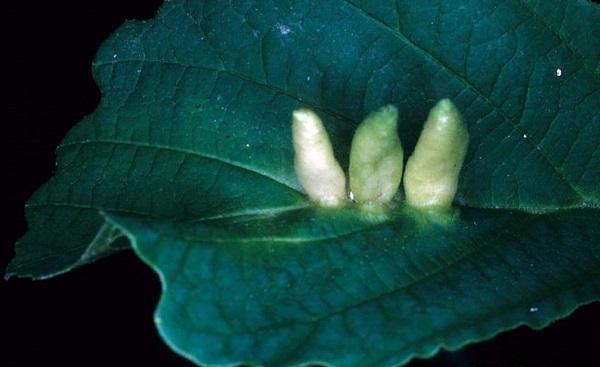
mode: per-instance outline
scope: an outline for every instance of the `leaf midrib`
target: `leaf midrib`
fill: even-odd
[[[493,239],[487,232],[474,236],[473,243],[480,243],[479,238],[483,240],[483,244],[478,246],[447,263],[442,264],[435,271],[426,273],[417,279],[411,280],[400,286],[391,290],[375,294],[360,301],[338,308],[317,316],[306,319],[292,320],[287,320],[283,322],[274,323],[245,331],[254,333],[266,330],[266,331],[301,324],[306,324],[310,326],[309,333],[316,328],[319,323],[333,316],[375,301],[380,298],[410,289],[425,281],[448,271],[448,269],[453,268],[472,258],[488,252],[495,248],[506,245],[495,239],[507,236],[518,238],[514,233],[523,228],[527,228],[536,216],[532,215],[523,220],[514,222],[509,227],[501,226],[502,230],[493,229]],[[189,329],[190,332],[199,332],[205,334],[227,336],[231,333],[222,333],[209,330],[201,330]],[[172,236],[158,230],[157,243],[168,241]],[[496,334],[497,332],[523,324],[528,322],[520,322],[505,327],[498,331],[490,332],[489,330],[485,333],[486,338]],[[593,279],[597,272],[585,273],[583,279],[579,278],[582,287],[589,286],[582,283],[586,280]],[[462,327],[457,322],[443,329],[450,330]],[[162,274],[160,267],[150,260],[149,263],[158,273]],[[418,345],[428,338],[424,337],[417,340],[412,341],[410,345]],[[186,325],[168,323],[171,327],[187,329]],[[300,338],[297,344],[290,348],[301,350],[302,338]],[[545,301],[547,297],[540,296],[534,300],[538,302]],[[511,304],[505,313],[511,313],[515,308]],[[168,296],[164,292],[161,299],[161,305]],[[186,247],[195,245],[187,243]],[[161,279],[168,281],[163,275]],[[558,287],[562,291],[565,287]],[[287,353],[285,359],[290,358]],[[132,239],[136,236],[131,233]],[[463,343],[454,347],[459,347]],[[415,356],[414,352],[410,356]]]
[[[329,311],[309,319],[304,319],[288,320],[284,322],[273,323],[263,327],[247,330],[252,332],[267,330],[275,328],[282,328],[293,325],[318,323],[332,316],[343,313],[374,301],[378,299],[404,291],[440,274],[462,263],[465,259],[474,257],[491,249],[506,245],[501,241],[494,241],[498,238],[502,238],[515,233],[515,230],[527,227],[535,216],[531,216],[515,222],[511,225],[505,226],[501,230],[493,229],[493,239],[488,232],[483,232],[473,237],[473,243],[484,243],[476,247],[451,261],[444,264],[434,271],[424,274],[420,277],[410,281],[395,288],[366,297],[356,302]],[[173,236],[157,230],[157,243],[168,241]],[[150,263],[157,272],[162,273],[160,267],[151,261]],[[128,232],[126,227],[120,226],[121,229],[129,233],[131,237],[135,239],[135,234]],[[196,245],[186,241],[186,247]],[[216,335],[220,335],[223,333],[213,332],[208,332]],[[211,243],[206,240],[201,242]],[[228,335],[226,332],[222,335]]]
[[[477,256],[491,248],[495,248],[506,245],[504,242],[496,240],[502,238],[509,238],[518,239],[517,231],[528,227],[531,221],[537,219],[537,215],[530,215],[509,225],[504,225],[500,227],[494,227],[488,231],[482,232],[471,238],[473,243],[482,243],[482,245],[474,247],[471,251],[467,251],[460,256],[440,266],[436,270],[423,275],[398,287],[366,298],[358,302],[354,302],[347,306],[333,310],[310,320],[291,320],[287,322],[272,324],[269,326],[280,327],[297,323],[309,323],[322,320],[330,316],[338,314],[352,308],[355,308],[385,296],[394,294],[398,292],[403,291],[439,274],[445,272],[449,268],[457,266],[464,260],[473,256]],[[191,239],[186,238],[186,246],[194,246],[200,244],[211,244],[210,240],[196,240],[192,243]],[[158,235],[159,241],[167,241],[173,236],[165,232],[157,231]],[[370,230],[378,226],[389,224],[389,222],[383,222],[373,226],[368,227],[363,230]],[[348,234],[349,236],[361,230]],[[159,271],[158,267],[154,267]],[[125,232],[128,229],[124,228]],[[130,234],[134,237],[136,235]]]

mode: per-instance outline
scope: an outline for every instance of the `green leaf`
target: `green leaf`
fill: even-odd
[[[535,215],[506,211],[463,208],[453,219],[427,215],[408,209],[399,209],[378,218],[369,218],[355,209],[322,209],[308,208],[272,215],[241,216],[201,222],[161,222],[112,214],[108,217],[129,231],[135,251],[160,274],[164,292],[155,317],[160,333],[173,348],[199,364],[228,365],[235,363],[270,366],[291,366],[320,361],[336,366],[395,366],[415,356],[431,356],[442,346],[454,350],[469,341],[488,338],[502,330],[525,323],[538,329],[600,295],[600,270],[598,210],[571,210],[558,214]]]
[[[165,291],[159,311],[159,325],[168,343],[187,357],[223,364],[243,360],[266,363],[299,363],[316,357],[344,365],[385,365],[404,361],[416,354],[428,355],[441,346],[454,348],[524,322],[538,328],[584,304],[598,298],[600,199],[600,38],[588,35],[600,33],[600,8],[586,1],[510,2],[488,0],[416,2],[383,0],[277,1],[236,2],[167,0],[154,20],[127,22],[101,46],[92,69],[103,96],[96,110],[73,128],[58,148],[57,174],[31,197],[26,210],[30,230],[19,242],[7,275],[50,277],[126,246],[120,231],[127,233],[137,252],[161,274]],[[350,145],[356,126],[369,113],[386,104],[395,104],[400,115],[399,134],[409,157],[430,107],[440,98],[451,98],[465,117],[471,139],[455,203],[461,208],[456,218],[438,223],[397,206],[389,212],[366,216],[349,207],[330,212],[311,207],[294,176],[290,118],[292,109],[309,106],[323,118],[340,164],[347,170]],[[243,337],[252,329],[262,343]],[[334,317],[336,312],[349,314],[348,319]]]

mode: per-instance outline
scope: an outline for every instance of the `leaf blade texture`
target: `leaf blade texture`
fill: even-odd
[[[410,277],[428,279],[405,304],[397,300],[396,322],[416,311],[429,334],[402,333],[402,322],[377,330],[384,310],[370,312],[372,324],[356,325],[356,335],[332,323],[329,336],[340,348],[324,347],[319,354],[314,340],[293,348],[301,332],[291,330],[270,336],[271,345],[255,346],[247,340],[229,344],[229,353],[219,353],[220,343],[202,350],[192,340],[160,325],[167,342],[184,355],[217,363],[230,363],[226,355],[284,364],[299,363],[302,358],[325,358],[343,365],[380,361],[382,365],[404,362],[416,354],[429,355],[443,344],[453,349],[468,340],[487,338],[524,322],[537,328],[567,314],[579,305],[598,299],[598,213],[600,190],[600,67],[600,39],[588,35],[600,33],[600,7],[585,1],[533,2],[476,1],[469,3],[438,1],[421,4],[405,1],[330,1],[236,2],[167,0],[153,20],[127,22],[104,43],[93,64],[93,73],[103,95],[99,107],[71,130],[58,149],[57,174],[33,195],[26,208],[30,230],[21,240],[7,274],[43,278],[61,273],[127,246],[118,229],[131,238],[139,255],[161,274],[167,288],[158,312],[162,325],[183,322],[174,316],[179,308],[173,287],[185,298],[200,292],[200,288],[178,284],[168,259],[189,240],[195,251],[220,253],[236,261],[218,266],[213,274],[233,272],[233,264],[252,265],[258,274],[266,270],[260,267],[278,258],[292,268],[293,259],[302,259],[311,272],[294,271],[292,278],[309,284],[325,276],[324,290],[341,305],[357,292],[380,297],[390,288],[406,295]],[[301,191],[293,170],[290,112],[307,106],[321,115],[342,168],[347,168],[352,134],[367,113],[389,103],[398,108],[401,123],[397,131],[409,156],[431,105],[441,98],[451,98],[462,113],[471,138],[456,197],[459,215],[443,225],[417,219],[399,207],[367,219],[348,208],[316,213]],[[370,330],[378,337],[395,336],[388,342],[364,351],[356,347],[361,333]],[[343,258],[343,251],[357,252],[341,273],[337,264],[316,261],[319,251]],[[286,285],[286,269],[279,269],[253,285]],[[280,310],[270,310],[275,320],[302,316],[291,304],[279,303]],[[259,314],[261,294],[247,309],[258,311],[244,322],[255,328],[270,320]],[[193,256],[180,268],[204,271],[202,256]],[[226,331],[233,326],[219,322],[218,310],[206,306],[205,313],[215,312],[213,330]],[[537,298],[512,300],[514,289],[532,289]],[[485,293],[468,292],[472,283],[498,285],[500,293],[484,286]],[[225,275],[209,293],[232,288]],[[349,288],[334,293],[336,277]],[[443,278],[458,289],[435,285]],[[463,320],[480,317],[470,329]],[[464,317],[452,333],[451,322]],[[262,230],[261,247],[253,242]],[[293,243],[278,247],[281,238]],[[294,295],[281,293],[282,302]],[[186,321],[202,325],[203,319]]]

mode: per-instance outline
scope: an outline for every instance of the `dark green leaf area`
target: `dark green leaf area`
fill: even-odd
[[[302,105],[312,107],[324,118],[339,160],[346,166],[352,133],[362,117],[383,105],[393,103],[400,109],[400,137],[411,152],[428,110],[439,98],[451,98],[461,110],[469,126],[471,143],[459,191],[459,203],[475,207],[522,209],[536,211],[599,205],[600,143],[598,49],[598,40],[586,41],[580,29],[600,31],[599,8],[581,3],[550,6],[528,1],[518,3],[478,1],[466,5],[454,1],[416,5],[411,2],[334,0],[310,1],[259,2],[252,6],[243,3],[178,1],[167,2],[153,22],[125,24],[101,49],[93,68],[104,94],[105,120],[84,122],[67,137],[68,144],[77,144],[83,140],[142,145],[190,151],[245,167],[297,188],[291,164],[289,121],[292,108]]]
[[[326,362],[336,366],[394,366],[416,356],[429,356],[442,347],[456,349],[471,340],[489,338],[501,331],[523,323],[538,328],[568,314],[579,305],[595,300],[600,292],[600,257],[596,248],[600,237],[596,210],[571,210],[559,213],[538,215],[507,211],[461,208],[451,215],[429,214],[403,208],[375,214],[352,208],[330,209],[304,208],[271,215],[251,215],[192,222],[163,222],[140,217],[107,214],[109,220],[128,233],[138,254],[160,274],[164,291],[156,315],[157,326],[167,342],[176,350],[200,364],[223,365],[240,362],[269,366],[291,366],[314,361]]]
[[[440,98],[451,98],[465,117],[471,139],[456,201],[467,207],[508,209],[539,213],[565,209],[600,207],[600,38],[588,36],[600,33],[600,7],[585,1],[454,1],[425,2],[380,0],[298,0],[249,2],[173,0],[165,2],[154,19],[126,23],[104,42],[93,64],[93,73],[103,95],[98,108],[74,127],[58,148],[57,174],[31,198],[27,214],[30,232],[20,241],[9,274],[43,277],[66,271],[79,262],[104,225],[96,212],[107,211],[171,220],[185,220],[269,212],[276,208],[292,208],[305,205],[293,169],[290,118],[293,109],[302,106],[314,109],[324,120],[338,159],[347,170],[351,138],[357,125],[367,114],[388,103],[399,108],[399,131],[407,156],[411,153],[428,111]]]
[[[66,205],[55,203],[35,203],[32,198],[26,206],[26,216],[29,223],[35,223],[17,243],[15,248],[16,255],[7,268],[5,277],[9,278],[14,275],[42,279],[61,274],[117,251],[130,248],[129,242],[118,229],[106,223],[96,209],[83,206]],[[41,194],[44,189],[40,189],[36,194]]]

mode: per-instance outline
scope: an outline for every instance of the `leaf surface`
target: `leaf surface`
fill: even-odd
[[[600,259],[597,246],[600,236],[597,210],[571,210],[558,214],[533,215],[514,212],[464,208],[453,219],[419,213],[405,207],[373,218],[355,209],[334,210],[309,208],[291,211],[273,216],[247,216],[192,223],[157,222],[129,216],[109,215],[111,219],[129,232],[136,252],[160,274],[164,292],[154,319],[163,337],[174,348],[201,365],[229,365],[236,363],[270,366],[295,366],[310,362],[325,362],[335,366],[395,366],[415,356],[431,356],[441,347],[457,349],[469,341],[489,338],[502,330],[524,324],[540,328],[597,297],[600,291]]]

